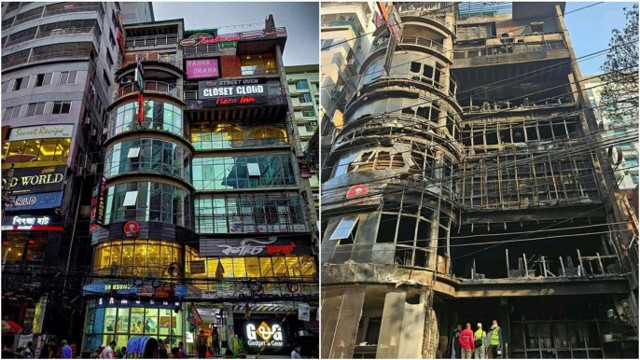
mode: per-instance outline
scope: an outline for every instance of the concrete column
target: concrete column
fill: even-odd
[[[402,290],[397,290],[386,294],[385,299],[377,352],[375,358],[402,358],[406,359],[417,358],[421,358],[423,335],[425,320],[424,304],[422,301],[417,304],[410,304],[406,302],[406,292]]]
[[[322,358],[352,358],[354,350],[356,337],[366,290],[366,286],[353,286],[347,289],[334,291],[323,289],[327,292],[323,296],[323,300],[321,310],[322,326],[321,347],[321,354]]]

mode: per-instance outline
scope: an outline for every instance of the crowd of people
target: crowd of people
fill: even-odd
[[[458,324],[451,337],[451,359],[491,359],[502,358],[503,346],[502,330],[498,325],[497,320],[493,320],[490,331],[486,333],[483,329],[482,323],[478,323],[476,331],[473,331],[470,323],[466,323],[466,328],[462,330],[462,325]]]

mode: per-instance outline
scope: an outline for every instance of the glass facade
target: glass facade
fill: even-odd
[[[191,181],[191,173],[190,169],[191,155],[188,149],[180,145],[165,140],[157,139],[134,139],[124,141],[111,146],[106,150],[104,175],[108,178],[119,174],[131,172],[150,172],[159,173],[180,178],[190,183]]]
[[[201,122],[190,124],[191,141],[195,149],[199,150],[222,149],[229,149],[251,147],[279,145],[287,145],[289,142],[285,126],[269,125],[248,125],[244,126],[240,124],[226,123],[217,123]]]
[[[2,255],[3,262],[9,262],[25,260],[28,261],[41,261],[44,255],[48,238],[47,232],[42,231],[20,232],[12,232],[8,231],[3,233],[2,240]]]
[[[279,277],[308,277],[316,275],[316,271],[313,256],[309,255],[297,255],[262,257],[219,257],[211,258],[199,257],[197,250],[187,246],[185,257],[186,265],[186,273],[188,277],[195,278],[214,278],[222,272],[224,279]],[[191,273],[191,263],[196,261],[204,261],[204,272]],[[194,285],[205,290],[209,288],[206,282],[194,282]],[[212,284],[212,289],[217,289],[219,284]],[[220,265],[222,267],[219,272]]]
[[[257,75],[270,74],[277,74],[278,71],[275,59],[273,54],[265,54],[241,55],[241,70],[243,76]]]
[[[243,189],[266,187],[289,186],[296,185],[291,156],[291,154],[281,154],[253,156],[217,157],[193,158],[193,184],[196,190],[210,190]]]
[[[115,185],[108,188],[106,198],[105,225],[116,222],[123,222],[134,220],[141,222],[151,221],[177,225],[189,229],[193,229],[193,222],[191,210],[192,200],[190,192],[184,189],[168,184],[156,182],[129,182]]]
[[[112,341],[117,341],[116,349],[120,349],[126,345],[130,337],[137,336],[148,336],[163,340],[172,347],[177,347],[179,342],[183,341],[183,312],[174,312],[172,307],[162,307],[142,306],[129,307],[124,304],[117,306],[115,304],[105,307],[95,304],[101,300],[89,302],[85,323],[85,335],[83,347],[83,351],[93,351],[102,344],[107,344]],[[109,299],[103,299],[106,306]]]
[[[17,163],[28,162],[32,163],[37,162],[49,162],[46,164],[53,164],[50,162],[56,162],[62,164],[66,164],[71,145],[71,138],[46,138],[42,139],[34,139],[14,141],[10,142],[8,141],[3,143],[3,153],[2,160],[13,163]]]
[[[133,240],[116,240],[105,243],[98,244],[95,248],[93,263],[93,273],[98,275],[121,276],[134,276],[145,277],[168,278],[176,274],[169,274],[168,266],[173,263],[181,264],[182,260],[182,250],[181,245],[175,243],[163,241],[140,239]]]
[[[155,100],[150,100],[145,102],[143,123],[143,129],[150,129],[166,131],[182,136],[182,110],[179,106],[166,102]],[[138,129],[138,102],[134,101],[122,105],[112,111],[112,120],[110,123],[109,135],[112,136],[124,132]]]
[[[303,214],[301,199],[297,194],[275,193],[267,194],[199,194],[196,199],[195,207],[196,219],[196,233],[215,233],[219,234],[234,233],[298,232],[307,231]]]

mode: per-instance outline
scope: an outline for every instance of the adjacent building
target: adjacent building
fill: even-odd
[[[76,341],[82,315],[78,308],[88,242],[88,226],[91,191],[102,164],[101,150],[115,79],[114,73],[123,54],[122,12],[119,3],[96,2],[86,3],[3,2],[2,7],[2,193],[2,315],[22,327],[24,332],[38,335],[44,332]]]
[[[378,3],[379,16],[384,20],[371,36],[373,45],[357,70],[357,88],[347,99],[342,111],[342,125],[323,156],[322,231],[321,357],[326,358],[449,358],[452,350],[452,332],[457,324],[482,322],[488,330],[493,319],[499,322],[504,340],[503,356],[510,358],[638,357],[637,288],[638,262],[637,233],[621,201],[589,101],[564,22],[564,3]],[[323,3],[323,12],[343,3]],[[333,109],[331,100],[322,107]]]
[[[182,19],[125,25],[125,54],[117,67],[113,100],[109,106],[104,175],[94,191],[96,214],[92,226],[93,264],[83,293],[87,302],[83,352],[115,339],[119,348],[132,336],[146,335],[165,340],[172,347],[183,341],[189,354],[196,355],[195,341],[201,329],[210,338],[214,347],[236,353],[289,354],[291,343],[301,343],[309,354],[318,343],[318,281],[312,217],[314,213],[312,195],[304,186],[300,160],[304,156],[282,59],[287,37],[286,29],[276,27],[270,15],[263,28],[239,33],[221,33],[217,28],[186,30]]]

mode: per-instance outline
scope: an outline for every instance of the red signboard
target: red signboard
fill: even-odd
[[[124,228],[124,232],[126,237],[132,237],[137,236],[137,235],[139,231],[139,224],[135,221],[130,221],[125,224]]]
[[[353,186],[347,191],[346,196],[349,199],[356,197],[359,197],[367,195],[368,191],[368,187],[363,184],[359,184],[361,185],[355,185]]]

